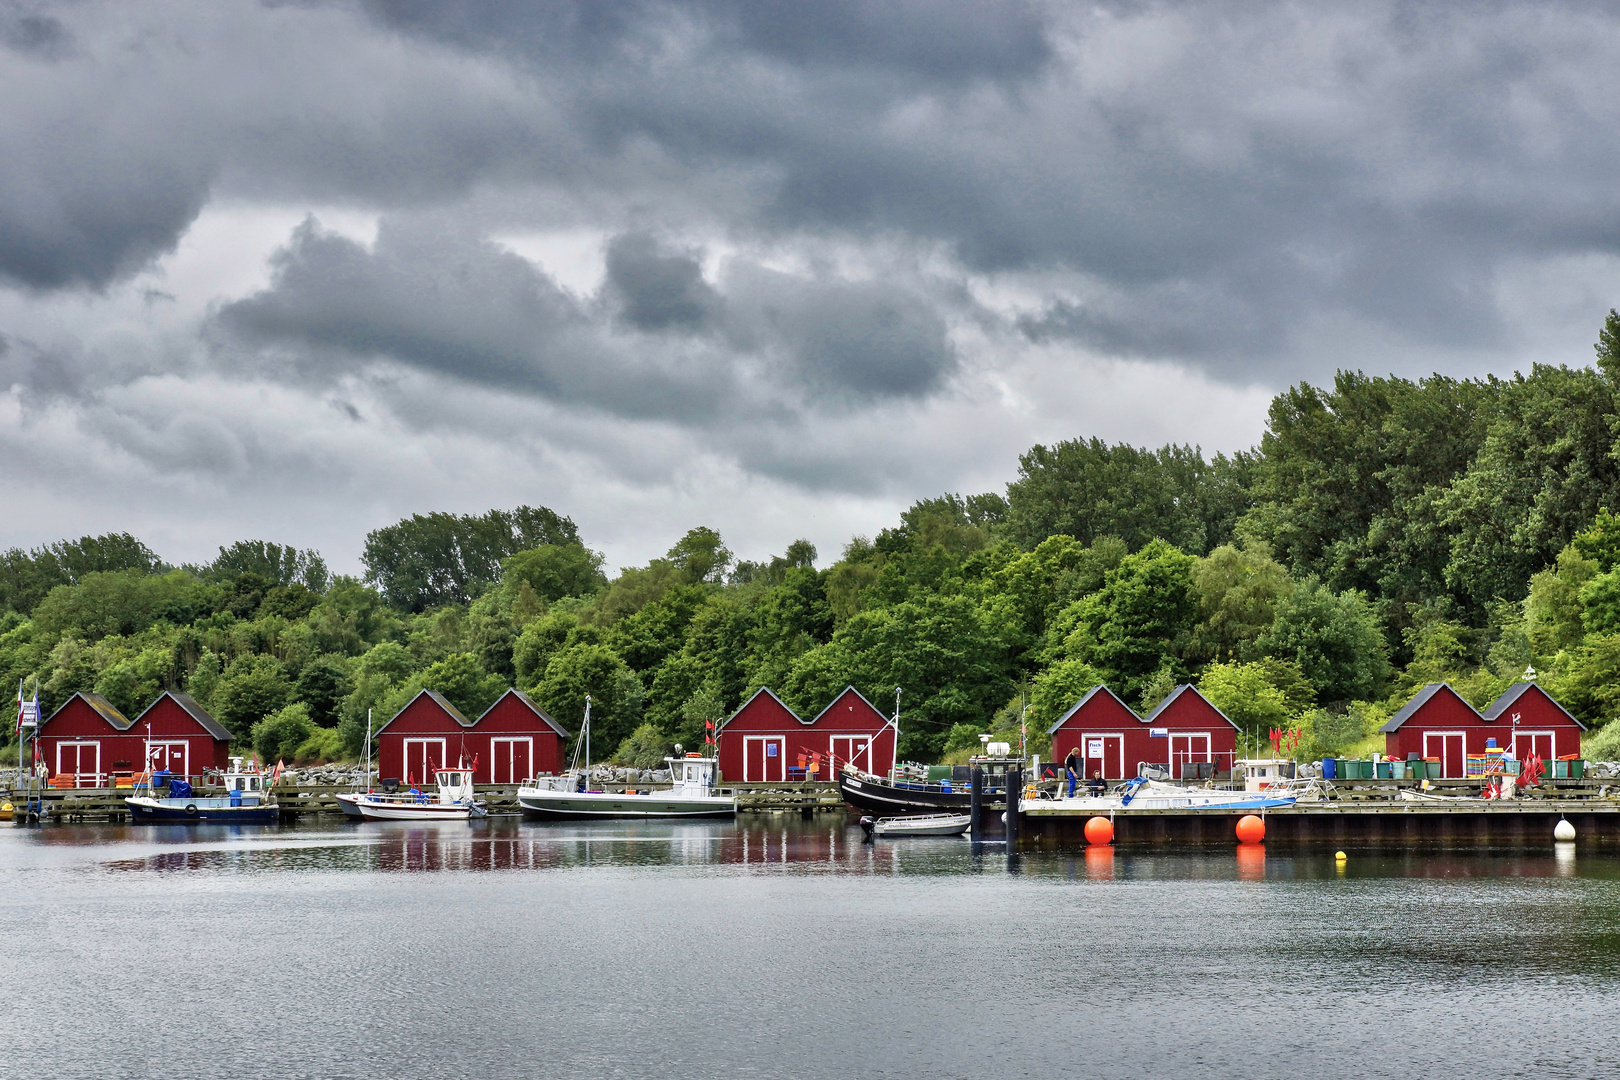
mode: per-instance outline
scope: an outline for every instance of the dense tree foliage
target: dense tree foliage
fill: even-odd
[[[414,516],[368,534],[362,558],[368,582],[373,583],[390,603],[416,613],[441,604],[464,604],[501,578],[501,560],[544,545],[578,544],[578,534],[574,522],[548,509],[522,506],[513,511],[494,510],[482,515],[456,515],[442,512]]]
[[[624,760],[653,761],[677,740],[690,747],[761,685],[808,717],[850,684],[887,711],[900,690],[904,755],[921,759],[977,746],[980,732],[1042,732],[1092,686],[1105,681],[1133,707],[1148,710],[1180,682],[1193,681],[1247,730],[1299,726],[1313,751],[1374,740],[1377,725],[1424,681],[1445,680],[1482,705],[1530,666],[1582,719],[1601,726],[1620,713],[1620,316],[1609,314],[1592,368],[1539,367],[1510,379],[1408,381],[1342,371],[1330,387],[1295,386],[1276,398],[1258,451],[1210,460],[1185,445],[1149,450],[1081,440],[1031,448],[1006,492],[919,500],[874,537],[854,537],[828,566],[803,539],[760,561],[738,561],[714,529],[694,527],[659,557],[608,578],[569,520],[547,509],[416,515],[367,537],[367,582],[329,575],[319,554],[254,540],[231,545],[209,566],[173,569],[127,533],[85,538],[0,556],[0,677],[36,679],[47,706],[92,689],[133,714],[164,688],[185,688],[261,754],[310,759],[357,753],[364,735],[425,688],[475,716],[514,684],[575,730],[589,698],[598,757],[621,745]],[[1620,724],[1604,732],[1620,757]]]

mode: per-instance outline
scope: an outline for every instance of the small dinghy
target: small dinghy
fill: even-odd
[[[464,768],[434,770],[438,789],[436,795],[416,789],[394,793],[367,792],[353,796],[352,802],[365,820],[466,820],[471,817],[487,817],[487,808],[475,798],[472,770]]]
[[[933,837],[960,836],[969,829],[971,817],[965,814],[934,814],[902,817],[876,818],[865,816],[859,821],[868,838]]]

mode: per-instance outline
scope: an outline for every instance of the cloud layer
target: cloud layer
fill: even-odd
[[[10,401],[6,495],[36,499],[69,472],[78,495],[136,510],[132,484],[213,518],[202,544],[228,541],[263,514],[294,539],[323,533],[295,500],[331,497],[352,550],[365,530],[435,499],[465,508],[549,499],[637,559],[668,540],[637,537],[647,505],[671,523],[711,520],[765,549],[809,531],[828,542],[932,491],[999,484],[1030,442],[1083,435],[1237,448],[1255,441],[1267,392],[1343,365],[1408,373],[1504,371],[1540,360],[1579,363],[1620,282],[1620,16],[1598,4],[1108,4],[598,0],[540,5],[387,2],[0,5],[0,386]],[[64,510],[13,529],[12,543],[52,537],[95,515]],[[409,480],[427,446],[463,461],[435,463],[443,484]],[[228,220],[243,226],[238,244],[203,244]]]

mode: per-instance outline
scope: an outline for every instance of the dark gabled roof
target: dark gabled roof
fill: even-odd
[[[1379,729],[1381,733],[1390,733],[1395,731],[1414,715],[1443,689],[1449,691],[1467,706],[1466,700],[1445,682],[1427,684]]]
[[[1513,684],[1483,711],[1482,715],[1486,720],[1495,721],[1528,690],[1533,687],[1542,688],[1531,682],[1521,681]],[[1571,714],[1553,697],[1542,689],[1542,695],[1582,731],[1587,727]]]
[[[112,702],[97,693],[82,690],[64,701],[62,706],[39,723],[40,727],[44,727],[63,713],[62,709],[68,708],[75,698],[83,698],[85,703],[93,709],[118,732],[126,732],[134,722],[122,712]]]
[[[560,724],[523,692],[515,688],[511,688],[503,694],[469,726],[474,726],[497,707],[504,700],[508,697],[514,697],[528,708],[557,734],[565,739],[569,734]]]
[[[104,697],[98,694],[80,691],[74,694],[47,718],[40,722],[41,729],[58,715],[76,698],[81,699],[108,722],[114,729],[121,732],[129,729],[135,721],[126,717]]]
[[[233,740],[232,734],[216,720],[189,695],[179,691],[163,691],[134,722],[139,723],[165,696],[171,699],[218,741],[229,742]]]
[[[1106,686],[1099,684],[1086,693],[1077,703],[1053,724],[1048,729],[1047,735],[1055,735],[1058,729],[1070,719],[1096,695],[1102,693],[1111,697],[1131,716],[1141,720],[1128,705]]]
[[[1144,723],[1150,725],[1170,706],[1182,696],[1189,692],[1200,699],[1213,711],[1235,729],[1239,726],[1234,722],[1205,697],[1191,684],[1180,684],[1143,719]]]
[[[376,737],[424,695],[429,697],[454,719],[462,728],[469,728],[473,726],[475,721],[470,720],[438,692],[430,689],[423,689],[396,712],[394,716],[377,729],[372,737]]]
[[[716,735],[750,705],[762,694],[767,695],[776,702],[792,716],[802,724],[808,725],[810,722],[803,720],[772,691],[768,687],[762,686],[745,702],[741,705],[716,728]]]
[[[885,717],[882,711],[880,710],[861,694],[853,685],[848,685],[845,690],[838,693],[831,702],[812,719],[808,721],[800,721],[808,726],[812,726],[847,694],[852,692],[881,718],[888,722],[889,718]]]

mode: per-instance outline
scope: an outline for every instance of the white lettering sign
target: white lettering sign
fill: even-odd
[[[1102,758],[1104,754],[1104,741],[1100,739],[1088,740],[1088,752],[1087,756],[1091,758]]]

